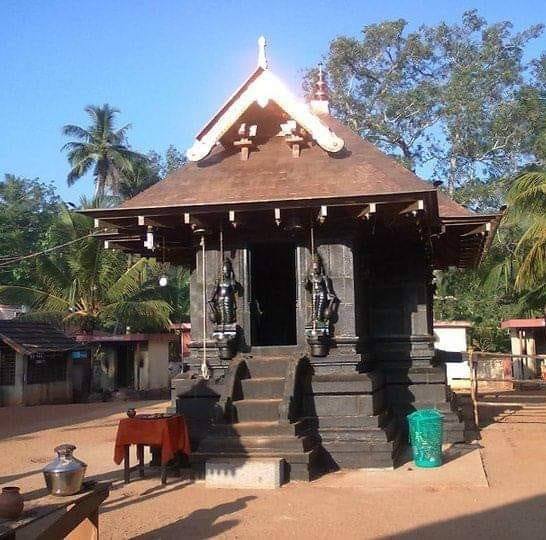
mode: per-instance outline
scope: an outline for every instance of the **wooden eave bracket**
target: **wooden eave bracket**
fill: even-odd
[[[358,213],[357,218],[362,219],[364,219],[369,220],[372,215],[377,213],[377,204],[372,202],[364,206],[362,211]]]
[[[247,138],[241,138],[241,139],[233,142],[233,146],[240,148],[241,161],[245,161],[248,160],[251,148],[254,144],[251,139]]]
[[[471,230],[461,235],[461,237],[467,237],[477,235],[484,235],[491,231],[491,227],[490,223],[485,223],[487,224],[480,225],[471,229]]]
[[[424,212],[425,208],[424,200],[420,199],[409,203],[406,205],[401,209],[400,208],[399,214],[404,215],[411,215],[416,216],[420,212]]]
[[[303,145],[307,145],[310,139],[310,138],[306,130],[298,126],[296,120],[288,120],[287,122],[281,125],[282,134],[285,138],[285,140],[292,150],[292,158],[299,158],[301,153],[301,149]]]
[[[240,148],[241,152],[241,160],[244,161],[248,160],[250,150],[254,145],[253,139],[256,135],[257,129],[257,125],[248,126],[244,123],[242,123],[238,131],[239,136],[240,135],[241,139],[233,142],[233,146]]]

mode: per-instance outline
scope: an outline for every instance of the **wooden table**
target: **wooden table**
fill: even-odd
[[[49,540],[67,538],[74,540],[85,540],[98,539],[99,533],[98,511],[101,504],[109,495],[111,482],[86,482],[81,492],[75,495],[63,497],[50,495],[45,488],[36,493],[37,498],[25,503],[25,507],[20,517],[15,520],[0,519],[0,540],[12,540],[19,537],[19,533],[28,538],[30,533],[34,540]],[[67,510],[54,520],[45,519],[64,509]],[[40,524],[42,520],[45,525]]]
[[[114,460],[116,464],[124,463],[124,480],[127,484],[130,480],[130,472],[137,468],[140,478],[144,477],[144,447],[149,446],[156,456],[160,455],[161,473],[161,483],[165,485],[167,478],[167,463],[181,453],[189,455],[190,451],[189,437],[186,423],[182,415],[175,415],[159,418],[148,418],[138,415],[133,418],[127,418],[120,420],[116,437]],[[133,443],[137,448],[137,467],[130,467],[130,447]]]

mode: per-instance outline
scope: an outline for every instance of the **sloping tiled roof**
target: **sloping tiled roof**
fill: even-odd
[[[165,179],[122,204],[121,209],[174,206],[180,207],[243,203],[320,199],[342,197],[376,196],[437,191],[432,184],[423,180],[333,118],[325,116],[320,118],[345,142],[345,150],[332,156],[316,145],[303,149],[300,158],[293,158],[289,148],[282,137],[274,137],[251,153],[248,161],[241,161],[239,152],[217,146],[208,157],[198,162],[187,164],[175,171]],[[438,193],[440,216],[459,217],[474,215],[442,193]]]
[[[546,318],[532,318],[530,319],[513,319],[505,320],[501,322],[501,328],[505,329],[514,328],[541,328],[546,327]]]
[[[0,320],[0,339],[17,351],[27,355],[36,353],[51,352],[59,352],[71,350],[78,346],[75,340],[66,336],[64,333],[47,324],[28,321],[12,320]]]

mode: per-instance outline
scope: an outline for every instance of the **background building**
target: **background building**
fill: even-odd
[[[70,350],[77,348],[77,343],[58,330],[46,324],[14,320],[0,320],[0,405],[34,405],[46,403],[64,403],[72,401],[72,364]]]

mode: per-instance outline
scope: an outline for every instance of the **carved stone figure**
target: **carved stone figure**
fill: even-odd
[[[210,318],[213,323],[217,325],[228,325],[236,322],[236,300],[235,296],[237,289],[237,285],[234,274],[232,264],[230,259],[226,257],[223,263],[221,275],[217,282],[212,298],[208,302],[210,313]]]
[[[307,287],[310,291],[312,296],[312,323],[328,323],[331,319],[337,307],[338,299],[332,289],[330,280],[325,273],[319,256],[316,253],[313,257],[312,268],[309,274],[307,282]]]

